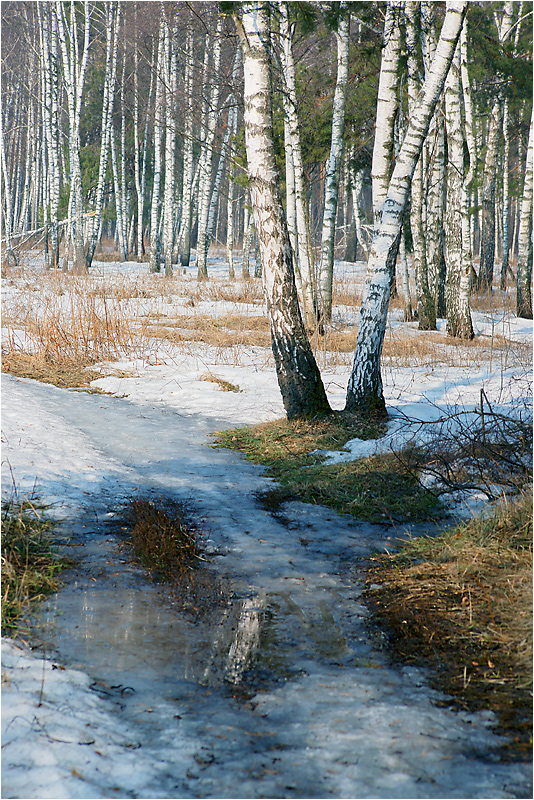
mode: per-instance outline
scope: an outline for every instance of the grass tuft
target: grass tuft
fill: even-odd
[[[399,521],[433,517],[440,511],[440,505],[434,495],[419,483],[413,463],[405,463],[391,454],[370,457],[339,464],[324,464],[324,457],[317,450],[342,450],[348,440],[377,438],[386,432],[386,423],[372,423],[351,415],[336,413],[319,420],[280,420],[250,427],[227,430],[217,434],[216,446],[244,452],[248,460],[265,465],[268,475],[276,480],[280,486],[261,495],[262,505],[279,508],[281,503],[291,499],[328,506],[339,512],[374,522]]]
[[[200,376],[199,380],[201,381],[214,383],[218,385],[221,391],[239,393],[242,391],[239,386],[216,376],[211,373],[207,373]]]
[[[144,499],[132,499],[127,510],[127,520],[135,554],[144,566],[163,579],[168,579],[184,570],[196,567],[202,555],[202,546],[198,540],[198,535],[186,521],[184,505],[163,501],[156,502]]]
[[[54,524],[43,516],[43,509],[37,502],[27,501],[18,502],[13,500],[2,503],[2,554],[1,558],[2,570],[1,587],[2,591],[1,622],[2,634],[13,635],[20,623],[22,617],[32,603],[57,590],[61,586],[57,576],[70,562],[59,558],[51,536]]]
[[[126,527],[136,557],[150,572],[154,578],[164,584],[166,597],[170,599],[175,607],[200,615],[206,614],[228,601],[229,591],[221,580],[205,567],[204,544],[201,534],[189,521],[185,504],[167,500],[132,499],[126,510]]]
[[[511,735],[506,748],[510,756],[528,757],[531,752],[532,634],[532,495],[527,491],[513,502],[508,501],[500,505],[491,517],[474,519],[435,537],[417,539],[401,546],[397,553],[377,556],[373,561],[367,580],[366,598],[374,613],[374,623],[386,631],[389,649],[396,658],[430,668],[437,686],[452,696],[456,705],[464,709],[491,708],[498,714],[502,731]]]

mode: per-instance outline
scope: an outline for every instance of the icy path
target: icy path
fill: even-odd
[[[103,396],[83,394],[2,376],[3,396],[4,469],[8,461],[18,485],[29,490],[36,475],[41,497],[55,501],[57,515],[82,521],[88,509],[96,523],[129,494],[152,490],[182,498],[192,497],[213,542],[215,566],[239,582],[245,598],[234,642],[234,665],[239,666],[238,648],[252,642],[263,624],[269,628],[271,654],[279,652],[280,674],[245,704],[216,686],[203,686],[181,675],[159,687],[150,651],[138,652],[140,684],[131,696],[97,693],[90,688],[94,678],[130,686],[136,677],[130,661],[123,671],[110,654],[108,666],[91,667],[91,655],[82,670],[54,669],[55,664],[6,643],[3,656],[3,797],[298,798],[498,798],[531,796],[530,766],[498,763],[490,756],[498,741],[491,732],[491,714],[458,714],[433,705],[434,694],[418,669],[390,669],[367,640],[358,584],[350,570],[353,559],[385,544],[392,532],[377,526],[349,525],[326,510],[291,504],[285,525],[258,507],[252,494],[268,484],[256,468],[232,454],[207,447],[207,433],[234,423]],[[95,624],[106,627],[106,613]]]

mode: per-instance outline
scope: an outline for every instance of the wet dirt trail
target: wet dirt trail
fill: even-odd
[[[441,697],[429,688],[422,670],[391,666],[368,634],[357,569],[358,560],[391,543],[402,531],[345,520],[326,509],[291,502],[280,520],[259,507],[254,494],[270,485],[259,469],[232,453],[211,449],[208,434],[230,425],[222,419],[181,416],[165,408],[134,405],[127,400],[47,388],[38,394],[46,412],[84,435],[111,465],[109,474],[85,490],[85,510],[74,523],[63,526],[80,561],[67,585],[40,610],[45,632],[38,634],[47,656],[88,673],[109,712],[117,715],[141,761],[151,765],[141,783],[97,796],[187,798],[329,798],[530,797],[529,767],[499,762],[493,754],[499,742],[491,730],[492,714],[456,713],[435,703]],[[187,500],[209,538],[209,566],[231,589],[226,599],[197,618],[177,610],[165,589],[154,585],[120,548],[111,525],[127,497],[150,495]],[[31,400],[30,381],[23,388]]]

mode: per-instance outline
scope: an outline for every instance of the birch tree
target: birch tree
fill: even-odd
[[[162,137],[164,118],[165,43],[165,28],[164,11],[162,7],[160,18],[157,58],[155,66],[156,73],[155,82],[155,101],[153,138],[154,142],[154,175],[152,193],[150,227],[150,257],[149,270],[153,273],[159,272],[161,265],[161,240],[159,222],[162,162]]]
[[[436,314],[435,301],[430,290],[428,278],[427,241],[425,222],[423,215],[423,195],[424,191],[423,158],[423,149],[416,165],[411,185],[410,221],[413,246],[413,263],[416,277],[417,295],[418,326],[420,330],[436,330]],[[417,58],[418,44],[418,15],[420,23],[421,4],[417,2],[407,2],[405,7],[406,31],[407,86],[408,94],[408,113],[410,117],[415,107],[420,87],[419,76],[421,72]],[[435,249],[438,245],[433,242]]]
[[[300,287],[306,324],[309,330],[314,330],[317,322],[317,290],[314,269],[314,262],[310,239],[303,160],[297,105],[296,75],[292,47],[295,24],[291,22],[288,2],[279,2],[280,18],[281,58],[284,87],[283,97],[285,146],[286,152],[286,199],[288,227],[300,280]]]
[[[375,130],[371,171],[372,183],[374,232],[379,230],[384,203],[386,198],[393,166],[393,160],[395,144],[395,122],[399,104],[398,79],[400,51],[400,28],[399,24],[400,4],[397,0],[390,0],[387,5],[383,36],[383,44],[376,111]]]
[[[478,280],[479,288],[492,291],[495,254],[495,205],[497,154],[502,126],[501,117],[501,106],[499,98],[495,98],[490,111],[486,141],[486,151],[481,194],[482,216],[482,224],[480,254],[480,264]]]
[[[346,410],[363,415],[384,415],[386,411],[380,367],[380,360],[386,326],[388,306],[395,268],[403,217],[410,188],[411,180],[429,127],[430,119],[443,88],[454,53],[467,7],[467,0],[447,0],[446,13],[432,65],[426,78],[413,111],[389,185],[379,228],[374,238],[369,260],[364,298],[361,309],[356,348],[353,366],[347,389]]]
[[[266,301],[270,322],[272,347],[275,360],[278,381],[288,419],[327,413],[330,409],[319,371],[308,340],[299,307],[294,278],[292,252],[279,187],[279,174],[276,166],[272,122],[271,100],[272,96],[271,71],[270,4],[259,2],[244,2],[233,13],[243,52],[244,70],[244,104],[245,138],[251,198],[258,236]]]
[[[219,111],[220,80],[219,73],[220,65],[223,16],[218,19],[217,28],[213,40],[211,70],[211,86],[209,95],[208,108],[205,120],[205,132],[200,159],[198,217],[197,255],[196,259],[197,269],[197,277],[202,280],[208,278],[207,257],[209,242],[207,236],[207,231],[212,184],[212,174],[214,155],[214,147]],[[208,39],[205,46],[208,47]]]
[[[60,145],[59,106],[59,92],[58,35],[56,18],[49,5],[38,3],[37,8],[40,23],[42,91],[42,115],[46,146],[47,179],[49,198],[48,209],[49,207],[51,256],[49,266],[55,268],[59,267],[59,239],[58,216],[61,181],[61,174],[59,153]]]
[[[86,268],[90,270],[101,228],[107,166],[108,162],[113,122],[113,107],[117,62],[118,38],[120,15],[120,4],[116,2],[109,2],[106,6],[106,48],[101,129],[99,166],[93,214],[90,218],[90,229],[86,257]]]
[[[525,174],[521,204],[521,212],[519,232],[519,249],[517,271],[517,291],[516,308],[518,317],[529,319],[533,318],[531,291],[533,256],[533,159],[534,137],[534,108],[533,110],[530,125],[528,145],[525,168]]]
[[[339,190],[339,183],[343,153],[343,137],[345,122],[345,108],[347,91],[349,66],[348,62],[349,50],[350,18],[346,2],[339,2],[339,20],[336,32],[337,56],[337,75],[333,106],[332,131],[330,151],[325,174],[325,191],[323,221],[321,243],[321,258],[319,272],[319,285],[320,316],[323,321],[330,321],[332,312],[332,297],[335,237]]]
[[[460,338],[472,339],[474,335],[469,307],[469,280],[471,268],[469,238],[469,224],[467,200],[467,191],[464,169],[464,138],[462,123],[460,100],[461,96],[460,79],[460,44],[458,44],[453,62],[449,71],[445,87],[445,108],[448,152],[447,192],[445,221],[447,270],[446,287],[447,330],[449,335]]]
[[[188,29],[186,37],[186,45],[184,79],[184,90],[186,102],[185,112],[183,159],[182,182],[182,200],[181,204],[182,214],[179,238],[180,260],[183,267],[189,266],[191,245],[192,199],[194,161],[193,146],[193,107],[194,103],[193,90],[193,63],[194,41],[192,29]]]
[[[173,112],[177,87],[177,75],[176,54],[174,46],[174,40],[169,22],[165,16],[164,25],[164,51],[165,55],[164,62],[165,124],[165,173],[163,213],[164,219],[163,248],[164,253],[165,273],[167,277],[172,276],[173,269],[172,265],[174,237],[174,213],[176,137],[174,117]]]
[[[71,19],[67,20],[65,8],[62,2],[56,0],[55,11],[62,59],[64,84],[67,97],[69,128],[69,158],[71,182],[71,201],[74,207],[74,252],[73,273],[82,275],[87,271],[85,259],[83,229],[83,200],[82,175],[80,157],[80,120],[82,100],[90,40],[90,12],[88,0],[84,1],[84,29],[82,51],[79,50],[75,2],[71,0],[69,7]]]

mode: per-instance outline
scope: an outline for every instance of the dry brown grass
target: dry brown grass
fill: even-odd
[[[12,349],[2,353],[2,371],[9,373],[17,377],[29,378],[64,388],[77,388],[87,386],[101,374],[89,368],[91,361],[80,361],[64,360],[59,363],[53,361],[42,355],[20,352]]]
[[[431,668],[438,686],[454,697],[456,703],[462,708],[491,708],[498,713],[503,730],[512,736],[508,746],[513,754],[528,758],[531,752],[532,628],[532,494],[528,491],[513,502],[499,506],[492,518],[473,520],[438,537],[415,540],[401,547],[397,554],[376,557],[368,577],[367,598],[374,612],[375,619],[387,631],[389,645],[396,657]]]
[[[238,393],[242,392],[239,386],[223,379],[209,372],[204,374],[199,377],[199,380],[202,381],[214,383],[218,385],[221,391]]]
[[[200,342],[217,348],[226,347],[232,347],[236,345],[266,347],[270,346],[269,322],[265,317],[232,314],[219,317],[198,314],[194,315],[181,315],[173,318],[158,314],[154,314],[148,319],[146,325],[146,332],[156,338],[176,343],[185,341],[192,342]]]
[[[128,535],[127,544],[131,544],[135,556],[150,572],[155,579],[164,583],[166,599],[170,598],[175,606],[199,616],[209,613],[212,608],[228,603],[228,590],[224,583],[206,567],[204,535],[192,523],[185,504],[162,498],[157,500],[137,498],[131,500],[125,511],[125,529]]]
[[[15,364],[14,351],[37,356],[36,364],[77,365],[112,360],[128,355],[142,358],[148,350],[163,347],[189,353],[195,345],[206,346],[214,363],[239,364],[249,348],[262,348],[267,364],[272,365],[270,350],[271,341],[268,320],[262,312],[263,293],[260,279],[233,283],[217,277],[203,282],[177,274],[170,278],[149,273],[133,276],[109,274],[96,265],[89,276],[79,278],[56,271],[41,273],[29,269],[9,268],[4,272],[9,289],[4,300],[3,317],[8,339],[3,350],[11,357],[5,362]],[[483,364],[529,367],[531,363],[531,347],[496,336],[480,336],[469,342],[456,340],[436,332],[420,332],[413,326],[390,326],[384,342],[383,363],[385,369],[426,367],[430,369],[448,367],[480,368]],[[356,343],[359,291],[349,279],[335,282],[335,302],[354,309],[352,324],[331,326],[322,337],[316,332],[310,339],[321,368],[351,367]],[[232,303],[234,310],[218,316],[199,308],[204,301]],[[496,291],[485,299],[497,304],[502,293]],[[17,329],[27,331],[26,342],[15,334]],[[188,308],[186,315],[176,311],[176,306]]]

